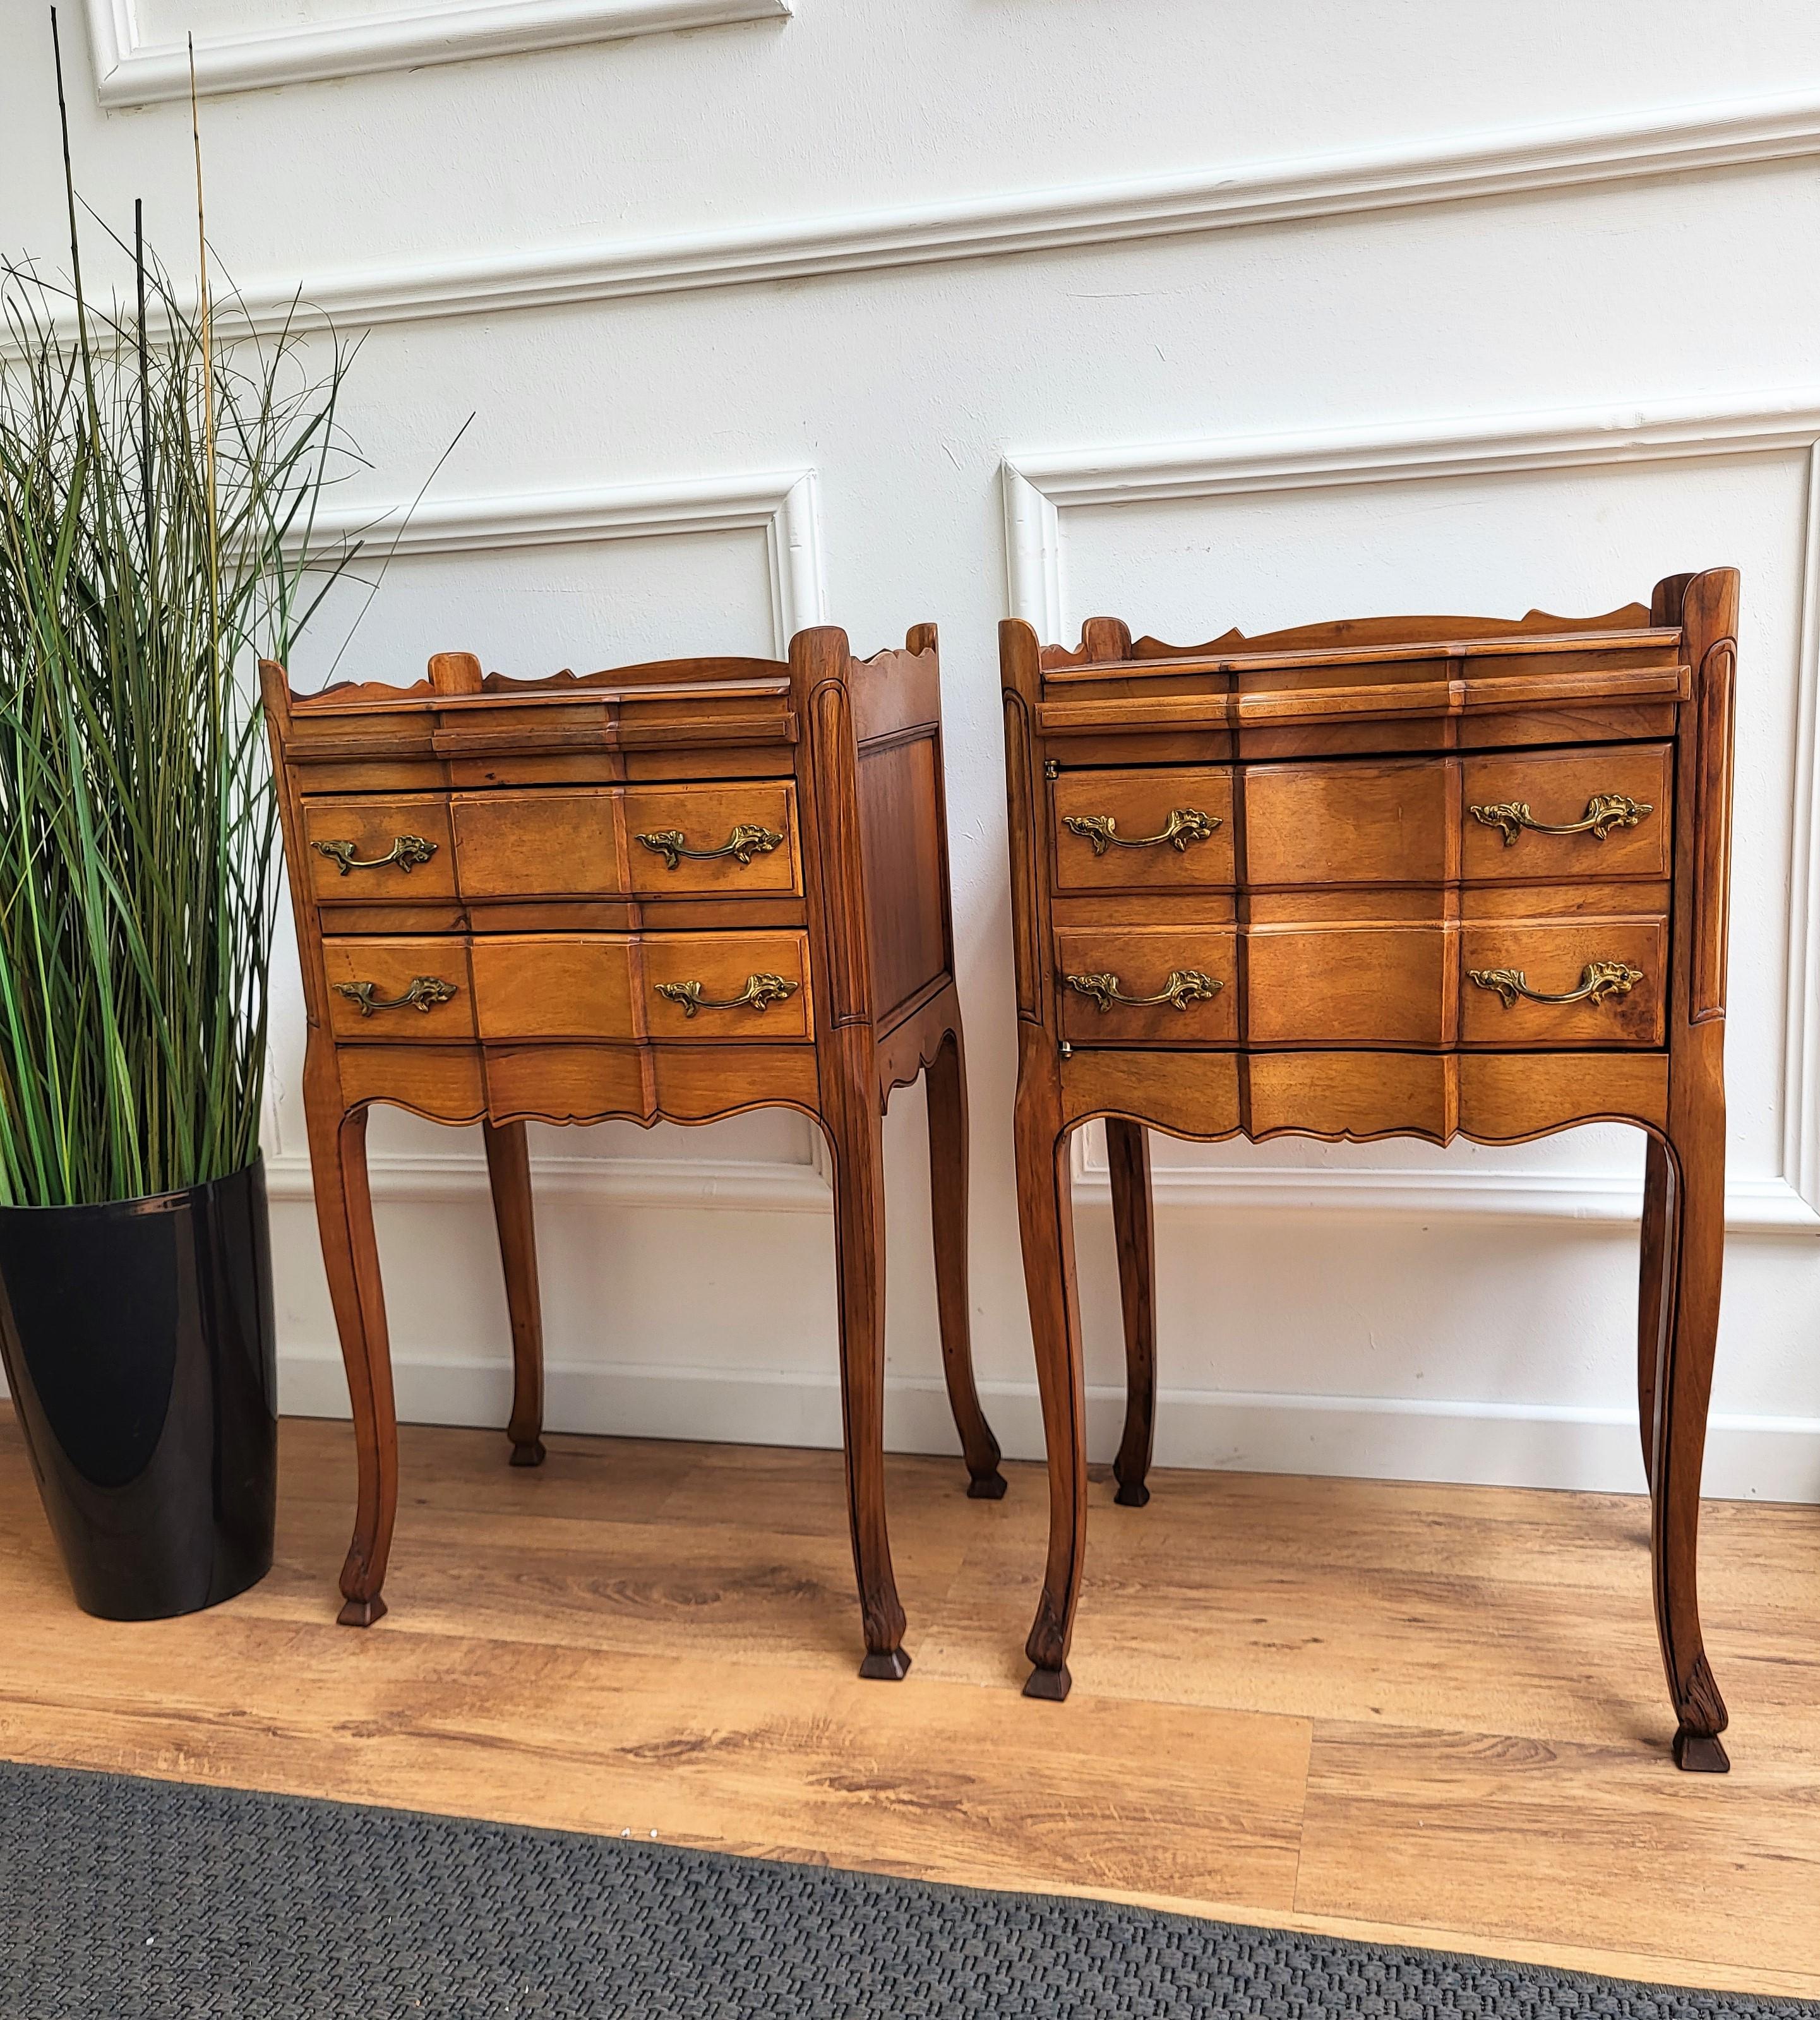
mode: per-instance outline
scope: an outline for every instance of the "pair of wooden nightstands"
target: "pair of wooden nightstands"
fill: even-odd
[[[1051,1539],[1027,1690],[1059,1698],[1082,1573],[1087,1474],[1067,1139],[1087,1119],[1106,1117],[1130,1379],[1117,1499],[1146,1501],[1156,1380],[1146,1127],[1182,1135],[1521,1141],[1591,1120],[1628,1120],[1649,1132],[1637,1380],[1653,1506],[1656,1605],[1683,1767],[1723,1769],[1725,1713],[1702,1651],[1694,1579],[1699,1478],[1718,1303],[1724,1204],[1722,1042],[1737,576],[1725,569],[1659,584],[1652,602],[1589,620],[1378,619],[1174,649],[1096,619],[1072,652],[1012,623],[1001,633],[1020,1069],[1015,1117],[1019,1208],[1050,1468]],[[363,1143],[370,1103],[483,1125],[514,1332],[513,1461],[539,1461],[542,1356],[525,1121],[705,1121],[769,1103],[815,1118],[833,1150],[847,1480],[869,1677],[905,1673],[882,1492],[884,1222],[880,1118],[892,1090],[927,1073],[943,1364],[975,1496],[1004,1491],[970,1366],[966,1279],[967,1113],[950,915],[935,631],[920,626],[902,651],[858,663],[837,630],[799,634],[787,661],[693,660],[518,682],[445,653],[415,688],[348,685],[305,699],[263,670],[310,1019],[304,1085],[319,1220],[356,1419],[361,1487],[341,1619],[376,1619],[398,1489],[395,1415]]]

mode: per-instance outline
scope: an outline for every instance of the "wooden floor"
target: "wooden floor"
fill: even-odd
[[[555,1437],[541,1473],[510,1470],[502,1437],[442,1429],[408,1430],[389,1619],[365,1634],[334,1626],[335,1583],[353,1499],[349,1432],[339,1423],[285,1423],[278,1566],[260,1589],[206,1615],[136,1627],[89,1621],[67,1595],[13,1422],[0,1411],[0,1755],[648,1837],[1002,1887],[1089,1892],[1245,1920],[1529,1959],[1663,1981],[1820,1996],[1820,1509],[1709,1503],[1704,1534],[1708,1648],[1732,1709],[1729,1778],[1677,1775],[1649,1609],[1645,1506],[1626,1498],[1222,1474],[1163,1473],[1148,1510],[1120,1510],[1097,1484],[1070,1701],[1058,1707],[1019,1696],[1046,1502],[1039,1471],[1015,1466],[1004,1502],[969,1502],[959,1462],[893,1461],[891,1511],[914,1670],[903,1684],[863,1684],[837,1455]]]

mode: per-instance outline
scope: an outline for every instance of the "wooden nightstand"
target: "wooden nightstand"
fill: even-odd
[[[784,662],[698,659],[522,681],[486,674],[470,654],[439,654],[413,687],[348,684],[299,697],[276,665],[262,668],[309,1017],[303,1093],[322,1244],[350,1385],[359,1454],[358,1513],[341,1581],[345,1625],[376,1620],[398,1498],[397,1422],[364,1147],[369,1105],[387,1101],[443,1123],[482,1123],[507,1284],[514,1348],[513,1463],[541,1461],[541,1335],[525,1121],[701,1123],[766,1104],[795,1108],[820,1124],[832,1151],[847,1481],[869,1677],[897,1678],[908,1668],[886,1530],[882,1468],[885,1230],[881,1120],[891,1091],[927,1073],[941,1350],[975,1497],[1002,1495],[997,1447],[979,1408],[970,1361],[967,1284],[967,1128],[961,1025],[953,974],[935,628],[920,626],[902,650],[856,663],[837,629],[802,632]]]
[[[1155,1383],[1147,1125],[1183,1137],[1524,1141],[1589,1121],[1629,1121],[1648,1132],[1637,1369],[1644,1449],[1652,1493],[1655,1606],[1682,1768],[1723,1771],[1726,1713],[1702,1647],[1695,1567],[1700,1477],[1720,1295],[1724,1215],[1724,1023],[1737,574],[1724,569],[1662,582],[1651,601],[1592,619],[1370,619],[1177,649],[1094,619],[1078,650],[1043,645],[1022,622],[1001,627],[1020,1062],[1015,1129],[1022,1233],[1049,1459],[1052,1517],[1046,1581],[1028,1644],[1030,1695],[1059,1698],[1081,1575],[1087,1473],[1067,1138],[1089,1117],[1106,1117],[1128,1354],[1128,1415],[1115,1470],[1121,1502],[1146,1501]]]

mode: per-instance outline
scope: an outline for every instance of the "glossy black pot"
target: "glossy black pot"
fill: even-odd
[[[267,1200],[262,1158],[238,1173],[178,1192],[96,1206],[0,1208],[0,1355],[42,1496],[79,1605],[103,1618],[143,1620],[191,1612],[230,1597],[262,1579],[272,1562],[276,1474],[275,1353]]]

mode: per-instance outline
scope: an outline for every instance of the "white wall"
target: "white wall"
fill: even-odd
[[[180,35],[198,31],[212,238],[249,294],[274,307],[293,291],[365,339],[348,414],[372,464],[347,511],[408,499],[467,416],[474,416],[341,668],[408,680],[433,649],[468,646],[514,674],[721,647],[770,651],[779,632],[825,614],[870,651],[926,617],[942,625],[957,943],[972,1075],[975,1345],[990,1413],[1011,1451],[1040,1450],[1014,1215],[1008,1121],[1014,1066],[994,623],[1011,609],[1066,635],[1103,609],[1170,638],[1384,610],[1597,611],[1644,595],[1658,575],[1727,561],[1745,571],[1730,1066],[1733,1212],[1709,1481],[1720,1493],[1820,1499],[1820,1012],[1807,939],[1820,583],[1810,500],[1820,414],[1820,20],[1806,0],[1760,0],[1732,36],[1700,0],[1541,0],[1493,9],[1442,0],[1311,0],[1291,9],[1150,0],[506,0],[448,9],[446,32],[371,0],[141,0],[133,31],[114,0],[67,1],[75,150],[85,191],[116,223],[143,193],[151,233],[180,262],[194,226]],[[1637,1487],[1633,1379],[1639,1149],[1618,1132],[1515,1150],[1159,1145],[1163,1462]],[[761,1117],[703,1132],[545,1133],[540,1209],[554,1422],[576,1429],[835,1441],[830,1218],[805,1128]],[[376,1168],[403,1408],[422,1417],[503,1422],[505,1322],[474,1143],[383,1114]],[[345,1403],[310,1209],[296,1088],[300,1018],[286,949],[271,1132],[286,1405],[326,1412]],[[900,1095],[890,1119],[892,1433],[901,1444],[951,1449],[935,1343],[920,1095]],[[0,236],[55,260],[62,214],[47,42],[36,0],[0,0]],[[1083,1262],[1099,1456],[1110,1453],[1121,1366],[1102,1156],[1083,1144]],[[301,679],[334,656],[329,636],[302,654]]]

